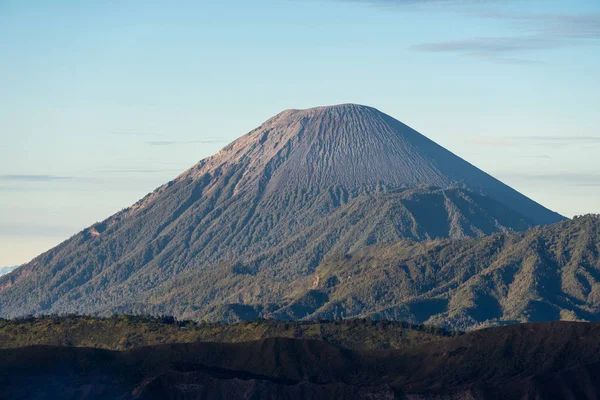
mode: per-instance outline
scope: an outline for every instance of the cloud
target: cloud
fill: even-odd
[[[597,43],[593,43],[589,40],[581,40],[565,37],[557,37],[541,35],[534,35],[530,36],[500,37],[476,38],[453,41],[420,44],[411,47],[414,50],[424,52],[438,52],[453,53],[471,57],[475,57],[501,64],[536,65],[545,63],[539,61],[514,57],[514,55],[524,54],[530,55],[532,51],[549,50],[570,47],[585,44],[599,44],[600,41],[596,40]]]
[[[600,183],[600,174],[594,173],[568,173],[552,173],[533,175],[529,176],[532,178],[541,180],[556,181],[578,182],[585,181],[589,182],[592,181],[596,181]]]
[[[489,18],[508,21],[516,24],[522,29],[535,31],[537,34],[558,37],[574,39],[596,39],[600,38],[600,13],[574,14],[516,14],[497,12],[479,12],[474,15],[484,18]]]
[[[576,143],[600,143],[600,136],[516,136],[518,137],[511,137],[516,140],[523,140],[535,142],[544,142],[558,143],[556,142],[565,143],[573,142]]]
[[[220,138],[214,137],[210,137],[205,139],[199,140],[146,140],[144,143],[151,146],[165,146],[185,144],[202,144],[225,143],[230,141]],[[142,131],[126,129],[122,129],[118,128],[111,131],[112,134],[117,135],[127,136],[144,137],[148,138],[153,137],[158,139],[165,136],[154,133]]]
[[[600,44],[600,13],[584,14],[549,14],[525,15],[493,12],[470,14],[480,18],[491,18],[506,21],[522,33],[513,36],[497,37],[481,37],[450,41],[445,41],[421,44],[413,46],[413,50],[425,52],[452,53],[472,57],[476,57],[502,64],[529,64],[533,65],[541,63],[539,61],[524,59],[517,57],[523,54],[529,55],[533,52],[579,46]]]
[[[175,172],[180,172],[184,169],[107,169],[103,170],[98,170],[94,172],[101,173],[133,173],[131,174],[140,173],[152,173]]]
[[[515,155],[517,156],[513,156],[513,158],[528,159],[551,159],[552,157],[545,155]]]
[[[598,183],[585,183],[575,184],[575,186],[582,187],[600,187],[600,182],[596,182]]]
[[[122,129],[118,128],[112,130],[111,133],[115,135],[134,136],[146,137],[149,136],[155,136],[156,134],[148,132],[134,130],[128,129]]]
[[[14,224],[0,223],[0,237],[62,237],[67,238],[82,229],[80,227],[72,226],[62,226],[43,224],[30,224],[24,223]]]
[[[8,174],[9,175],[0,175],[0,181],[11,182],[44,182],[66,180],[71,180],[76,178],[68,176],[44,175],[17,174],[12,175]]]
[[[557,182],[568,183],[574,186],[600,186],[600,173],[590,172],[564,172],[542,173],[514,172],[500,172],[496,173],[504,178],[511,178],[532,181]]]
[[[472,144],[483,146],[490,146],[495,147],[500,146],[504,147],[505,146],[513,146],[513,142],[512,142],[506,138],[485,137],[481,137],[479,136],[472,140]]]
[[[207,144],[222,143],[226,143],[229,141],[224,139],[214,138],[211,138],[203,140],[183,141],[146,141],[145,144],[153,146],[168,146],[172,145],[191,144]]]
[[[513,13],[494,10],[483,10],[479,8],[458,8],[454,6],[463,5],[484,5],[496,3],[506,3],[498,0],[337,0],[349,3],[360,3],[384,7],[431,6],[441,7],[445,5],[452,6],[450,10],[472,17],[482,19],[492,19],[506,22],[516,34],[499,37],[479,37],[418,44],[410,48],[417,51],[435,53],[452,53],[470,57],[474,57],[500,64],[532,65],[543,64],[539,61],[518,56],[524,54],[529,56],[532,52],[587,45],[600,45],[600,13],[570,14],[531,14]]]
[[[539,64],[540,62],[526,59],[507,57],[507,55],[518,53],[527,53],[534,50],[545,50],[559,47],[559,41],[549,38],[537,36],[531,36],[525,37],[520,37],[475,38],[462,40],[420,44],[411,47],[414,50],[424,52],[440,52],[453,53],[490,60],[502,64]]]
[[[535,65],[546,64],[545,62],[533,60],[514,58],[506,58],[494,57],[490,57],[490,55],[487,55],[482,58],[486,58],[497,64],[516,65]]]
[[[516,136],[512,137],[505,137],[501,138],[489,137],[477,137],[471,142],[474,144],[484,146],[501,146],[506,147],[519,146],[549,146],[588,145],[593,145],[600,144],[600,136]]]

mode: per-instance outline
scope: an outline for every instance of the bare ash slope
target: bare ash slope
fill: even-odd
[[[371,244],[395,242],[400,239],[425,240],[437,238],[477,237],[501,231],[521,231],[537,224],[548,224],[563,219],[464,161],[398,121],[368,106],[343,105],[302,110],[286,110],[152,193],[129,208],[81,232],[0,280],[0,316],[8,317],[32,313],[70,312],[107,314],[114,312],[166,313],[188,318],[202,318],[229,304],[261,304],[260,313],[266,315],[286,303],[295,290],[310,288],[316,268],[327,255],[356,250]],[[253,317],[257,310],[235,311]]]
[[[549,224],[563,220],[561,216],[548,210],[465,161],[404,124],[373,108],[359,105],[349,104],[331,107],[321,107],[305,110],[287,110],[270,119],[257,129],[235,141],[216,155],[202,161],[179,178],[196,178],[243,164],[245,168],[243,179],[246,186],[240,186],[237,190],[249,189],[268,178],[264,191],[265,196],[274,193],[284,196],[291,192],[316,192],[338,186],[349,190],[367,187],[412,187],[422,185],[445,187],[464,185],[498,200],[538,224]]]

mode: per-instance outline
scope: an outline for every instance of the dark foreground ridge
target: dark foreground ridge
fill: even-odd
[[[551,322],[516,325],[486,329],[402,349],[361,351],[346,349],[320,341],[303,339],[273,338],[237,343],[202,343],[172,344],[137,348],[121,352],[89,348],[38,346],[0,350],[0,390],[4,399],[31,398],[95,399],[102,398],[139,399],[291,399],[504,399],[508,398],[563,399],[594,399],[600,388],[600,323]]]
[[[204,160],[130,207],[94,225],[0,279],[0,317],[12,317],[30,314],[70,313],[108,315],[116,313],[171,315],[186,319],[220,318],[245,319],[275,315],[310,314],[328,301],[323,296],[308,297],[297,308],[292,303],[318,283],[314,272],[326,257],[354,252],[371,245],[392,243],[402,240],[427,241],[444,238],[480,237],[499,232],[523,231],[539,224],[555,223],[564,219],[463,160],[397,120],[371,107],[348,104],[336,106],[284,111]],[[345,317],[365,315],[361,303],[329,308]],[[383,300],[375,292],[370,301]]]

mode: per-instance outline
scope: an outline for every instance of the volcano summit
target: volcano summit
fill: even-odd
[[[480,170],[390,116],[366,106],[348,105],[284,111],[161,187],[132,206],[79,233],[0,280],[0,316],[63,312],[110,314],[116,312],[167,314],[188,318],[241,319],[260,316],[287,315],[307,316],[327,300],[326,295],[311,290],[321,284],[316,269],[328,256],[349,254],[369,245],[391,243],[405,239],[424,241],[440,238],[479,237],[497,232],[522,231],[536,225],[550,224],[564,219]],[[359,303],[353,315],[361,315]]]

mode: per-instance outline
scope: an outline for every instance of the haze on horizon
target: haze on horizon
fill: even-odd
[[[282,110],[352,102],[372,106],[404,122],[451,151],[543,205],[566,216],[600,212],[600,172],[596,158],[600,147],[600,115],[598,110],[600,87],[600,3],[592,0],[560,1],[536,1],[362,0],[219,2],[78,2],[67,0],[52,2],[8,1],[0,3],[0,48],[6,56],[0,66],[0,135],[0,267],[23,263],[75,233],[125,207]]]

